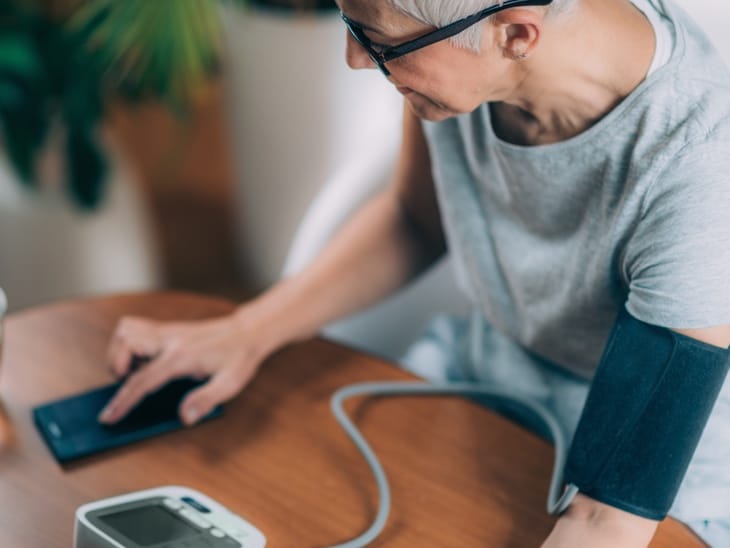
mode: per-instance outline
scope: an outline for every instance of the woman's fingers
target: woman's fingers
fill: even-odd
[[[235,397],[250,380],[255,372],[255,368],[249,367],[250,371],[232,367],[225,367],[211,377],[209,381],[200,387],[190,392],[185,398],[180,408],[180,418],[187,426],[191,426],[207,415],[218,405]]]
[[[119,324],[109,345],[108,360],[117,376],[129,377],[99,416],[99,421],[106,424],[117,423],[148,395],[158,390],[172,379],[187,377],[198,379],[211,378],[208,382],[187,394],[179,410],[182,422],[189,425],[195,424],[217,405],[234,397],[252,378],[260,361],[252,350],[247,330],[241,329],[234,317],[226,317],[213,320],[194,322],[162,323],[136,318],[124,318]],[[146,365],[135,367],[145,357],[151,360]]]
[[[130,376],[103,410],[99,416],[99,422],[106,424],[113,424],[125,417],[128,413],[148,395],[156,391],[173,379],[184,375],[176,365],[171,360],[169,356],[162,355],[141,368]]]
[[[152,356],[158,354],[162,347],[162,343],[157,325],[153,322],[134,318],[123,318],[119,323],[112,337],[107,354],[107,360],[114,373],[119,377],[124,377],[131,373],[134,365],[135,357]]]

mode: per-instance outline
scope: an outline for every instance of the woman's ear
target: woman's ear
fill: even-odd
[[[496,28],[499,45],[505,57],[516,60],[528,58],[539,42],[544,23],[544,13],[529,9],[512,8],[495,14],[493,22]]]

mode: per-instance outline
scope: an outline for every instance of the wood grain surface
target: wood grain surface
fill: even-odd
[[[346,540],[362,532],[376,515],[376,490],[367,466],[330,413],[330,395],[338,388],[354,382],[413,378],[384,361],[319,339],[286,348],[267,361],[253,383],[226,407],[224,418],[89,458],[63,468],[55,462],[32,424],[31,410],[34,406],[113,381],[104,361],[107,341],[118,318],[128,314],[167,319],[193,319],[225,314],[234,306],[228,302],[185,294],[156,294],[119,296],[57,304],[16,314],[7,320],[6,345],[0,377],[0,548],[50,548],[71,546],[75,509],[85,502],[135,490],[170,484],[186,485],[206,493],[262,529],[272,548],[325,546]],[[546,442],[472,402],[458,399],[408,397],[355,400],[348,409],[382,460],[393,489],[393,507],[383,536],[372,546],[405,547],[538,547],[554,523],[544,510],[553,452]],[[666,519],[655,538],[653,547],[703,546],[682,524]]]

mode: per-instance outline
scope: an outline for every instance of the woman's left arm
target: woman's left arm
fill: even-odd
[[[541,548],[571,548],[575,546],[590,546],[594,548],[611,548],[617,546],[624,548],[643,548],[649,545],[656,531],[659,522],[633,514],[606,504],[579,493],[575,498],[566,512],[560,518]],[[711,345],[726,348],[730,346],[730,325],[696,329],[674,329],[679,333]]]
[[[640,517],[597,501],[582,494],[578,494],[567,511],[559,518],[550,534],[543,544],[541,548],[572,548],[578,546],[589,546],[593,548],[613,548],[617,546],[624,548],[644,548],[648,546],[655,532],[659,522]]]

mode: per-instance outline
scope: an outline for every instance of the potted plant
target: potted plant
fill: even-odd
[[[218,9],[223,0],[54,0],[0,0],[0,122],[5,153],[23,180],[31,186],[38,182],[37,159],[55,128],[62,132],[70,194],[80,207],[93,208],[101,201],[106,161],[97,133],[111,100],[118,97],[128,101],[160,99],[183,116],[192,97],[217,67],[221,32]]]
[[[300,217],[324,181],[397,125],[398,98],[378,75],[349,72],[343,61],[345,31],[332,0],[33,0],[0,0],[0,142],[11,167],[0,166],[0,234],[0,279],[26,279],[28,265],[35,265],[34,273],[52,278],[53,268],[38,269],[34,257],[6,260],[16,232],[7,226],[23,207],[30,212],[22,225],[37,228],[45,218],[45,232],[21,247],[64,256],[75,242],[93,238],[55,229],[54,215],[64,215],[72,226],[106,215],[116,199],[127,203],[124,214],[117,212],[113,232],[123,225],[139,229],[138,249],[151,240],[142,206],[132,183],[105,185],[108,178],[129,179],[135,176],[116,153],[98,143],[110,102],[160,100],[182,117],[203,82],[220,69],[219,53],[223,48],[225,68],[230,75],[233,122],[238,164],[237,198],[239,253],[256,283],[263,286],[277,278]],[[152,265],[154,252],[147,247],[124,263],[128,265]],[[47,185],[48,174],[66,173],[62,180]],[[95,250],[96,263],[112,265],[114,261],[97,257],[104,251]],[[111,267],[104,274],[111,278],[125,269]],[[49,286],[57,280],[27,282],[33,286]],[[26,287],[26,294],[40,298],[41,292]],[[10,284],[6,282],[13,303],[19,303]],[[232,6],[221,19],[222,4]],[[69,272],[63,285],[68,285],[75,274]],[[53,196],[46,209],[39,206]],[[64,193],[73,199],[62,204]],[[68,243],[57,242],[64,233]],[[153,273],[153,265],[140,269]]]
[[[135,174],[102,136],[107,109],[113,101],[161,100],[183,118],[189,103],[209,76],[217,70],[221,38],[218,0],[0,0],[0,229],[0,280],[15,308],[70,294],[154,287],[160,280],[150,219],[135,184]]]

